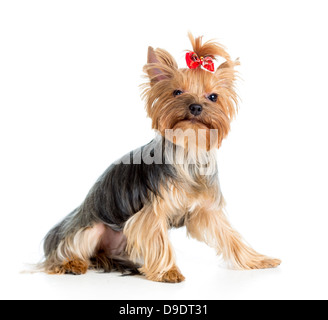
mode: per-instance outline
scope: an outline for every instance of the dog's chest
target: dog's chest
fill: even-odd
[[[167,217],[170,223],[171,227],[182,227],[190,214],[202,208],[206,207],[208,208],[217,206],[219,204],[221,197],[221,193],[219,187],[218,181],[215,180],[215,183],[208,185],[200,185],[197,187],[184,184],[176,186],[171,185],[169,190],[166,194],[164,198],[164,205]]]

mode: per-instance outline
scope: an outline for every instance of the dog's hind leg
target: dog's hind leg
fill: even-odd
[[[51,274],[73,274],[77,275],[84,274],[90,269],[103,270],[104,272],[117,271],[132,275],[139,274],[138,266],[129,260],[125,250],[127,241],[122,231],[114,231],[108,226],[102,223],[97,223],[92,226],[83,228],[74,233],[70,233],[60,241],[57,246],[53,245],[54,248],[46,256],[46,260],[41,264],[39,269]],[[50,241],[51,237],[45,240]]]
[[[51,251],[46,257],[45,261],[39,266],[44,271],[51,274],[63,274],[67,273],[76,274],[82,274],[86,273],[91,264],[90,260],[95,254],[105,229],[105,225],[99,223],[89,227],[81,228],[81,229],[73,233],[67,235],[59,242],[58,246]]]

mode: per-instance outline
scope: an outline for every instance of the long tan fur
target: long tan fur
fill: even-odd
[[[111,166],[94,186],[84,204],[48,234],[45,247],[48,257],[39,267],[49,273],[68,273],[83,274],[91,267],[111,270],[112,258],[119,254],[118,266],[134,270],[140,265],[139,271],[150,280],[164,282],[182,282],[184,278],[176,264],[174,252],[167,231],[172,227],[186,226],[189,235],[212,246],[227,261],[236,269],[251,269],[277,267],[281,260],[269,258],[253,250],[231,226],[226,216],[218,176],[216,150],[230,131],[230,125],[237,112],[238,96],[235,89],[235,82],[237,75],[235,68],[239,64],[239,60],[233,61],[223,46],[213,41],[203,42],[202,37],[195,38],[189,33],[193,51],[200,57],[210,56],[214,59],[221,57],[226,60],[212,73],[199,67],[195,69],[179,68],[175,60],[166,50],[149,47],[147,64],[143,68],[148,81],[143,85],[143,97],[145,101],[147,114],[152,119],[152,126],[160,134],[149,145],[142,147],[139,153],[148,148],[164,150],[164,158],[174,160],[169,164],[160,164],[147,167],[144,162],[141,167],[124,165]],[[199,115],[192,112],[192,106],[200,108]],[[164,139],[168,144],[164,149],[160,143]],[[127,185],[121,185],[122,177]],[[146,175],[148,169],[153,171]],[[171,136],[166,135],[169,129]]]

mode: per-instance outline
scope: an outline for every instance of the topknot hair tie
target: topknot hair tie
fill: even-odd
[[[196,69],[201,66],[207,70],[211,72],[214,72],[214,62],[212,57],[211,56],[199,57],[198,56],[195,52],[190,51],[186,53],[186,58],[187,66],[191,69]]]

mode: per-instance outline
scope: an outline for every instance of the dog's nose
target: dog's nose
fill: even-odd
[[[189,109],[192,115],[197,116],[201,114],[203,109],[201,105],[197,104],[191,104],[189,107]]]

